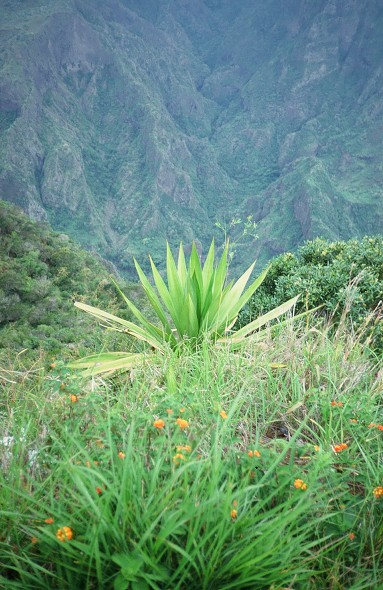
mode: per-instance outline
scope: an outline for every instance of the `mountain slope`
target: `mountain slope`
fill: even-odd
[[[116,297],[116,291],[112,282],[110,273],[115,274],[113,268],[97,257],[83,250],[69,239],[67,235],[52,232],[47,224],[30,220],[22,211],[8,203],[0,201],[0,354],[3,349],[13,352],[23,350],[25,359],[27,352],[41,347],[52,353],[59,352],[66,357],[79,348],[93,350],[94,344],[105,339],[105,331],[86,317],[80,317],[73,304],[74,299],[84,301],[96,306],[114,308],[120,313],[120,307],[125,308]]]
[[[56,230],[64,231],[114,261],[122,270],[132,271],[131,257],[150,250],[158,260],[162,256],[164,239],[189,243],[195,239],[206,245],[214,232],[214,220],[230,221],[231,217],[253,215],[258,223],[259,239],[250,252],[242,251],[242,259],[259,252],[263,260],[319,234],[334,239],[383,232],[382,193],[383,90],[382,79],[383,47],[382,37],[383,9],[379,0],[370,0],[362,5],[352,0],[319,0],[314,5],[303,0],[244,1],[235,5],[227,0],[107,0],[103,3],[75,0],[3,1],[4,9],[0,27],[2,62],[0,89],[0,198],[15,202],[36,219],[48,219]]]

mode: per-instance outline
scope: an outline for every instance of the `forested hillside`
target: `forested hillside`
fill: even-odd
[[[121,270],[132,272],[132,256],[150,251],[159,261],[166,237],[174,247],[181,238],[188,245],[194,238],[206,247],[216,229],[214,223],[252,215],[257,222],[259,239],[252,248],[244,247],[238,260],[252,259],[256,255],[263,261],[318,235],[334,240],[382,233],[383,43],[383,8],[380,0],[358,3],[351,0],[267,0],[263,2],[220,0],[106,0],[102,2],[79,0],[3,0],[1,7],[0,38],[0,197],[20,205],[32,218],[49,220],[54,229],[67,233],[116,263]]]
[[[12,356],[21,350],[30,351],[41,347],[51,354],[61,353],[64,357],[84,348],[94,348],[103,336],[103,332],[95,323],[77,315],[73,303],[74,299],[98,305],[106,305],[110,308],[118,304],[115,299],[116,292],[111,280],[111,276],[116,277],[113,268],[104,261],[85,251],[69,239],[67,235],[52,232],[48,225],[31,221],[22,211],[4,202],[0,202],[0,348],[8,350]]]

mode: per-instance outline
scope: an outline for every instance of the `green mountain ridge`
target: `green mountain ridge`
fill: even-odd
[[[216,231],[215,220],[229,223],[231,218],[252,215],[258,225],[259,240],[239,252],[243,265],[258,255],[261,262],[318,235],[334,240],[382,233],[383,51],[382,39],[383,9],[379,0],[370,0],[362,6],[350,1],[320,0],[313,5],[301,0],[269,0],[261,3],[245,0],[235,5],[227,0],[163,0],[107,0],[102,3],[77,0],[4,1],[0,27],[1,70],[0,95],[0,197],[21,206],[32,218],[49,220],[54,229],[65,232],[107,258],[128,274],[133,271],[132,258],[150,251],[158,263],[165,238],[172,244],[197,242],[205,248]]]

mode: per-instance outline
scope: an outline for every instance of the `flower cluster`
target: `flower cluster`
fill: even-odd
[[[251,457],[260,457],[261,455],[261,453],[257,450],[249,450],[248,452],[248,456]]]
[[[173,457],[173,461],[176,465],[180,465],[181,461],[185,461],[187,459],[181,451],[186,452],[184,453],[189,453],[192,451],[192,447],[189,445],[177,445],[176,448],[177,452]]]
[[[186,420],[182,418],[177,418],[175,422],[181,429],[182,430],[188,427],[190,423]],[[161,419],[158,419],[153,422],[153,426],[159,430],[161,430],[166,426],[165,421]]]
[[[181,461],[182,461],[186,460],[185,456],[181,453],[176,453],[173,458],[173,463],[174,461],[175,465],[180,465]]]
[[[368,428],[377,428],[379,430],[383,431],[383,425],[381,424],[370,423],[368,426]]]
[[[177,445],[176,447],[177,451],[181,451],[190,452],[192,451],[192,447],[189,445]]]
[[[158,419],[154,421],[153,426],[158,429],[160,430],[165,427],[165,423],[164,420],[160,419]]]
[[[348,445],[344,443],[340,443],[333,446],[333,450],[335,453],[339,453],[348,448]]]
[[[62,542],[70,541],[73,537],[73,532],[71,528],[67,526],[65,526],[57,530],[56,535],[57,539]]]
[[[189,426],[189,422],[188,421],[181,418],[178,418],[176,421],[176,422],[181,429],[182,430],[188,427]]]
[[[294,482],[294,486],[296,489],[300,489],[303,491],[307,489],[307,484],[301,479],[296,479]]]
[[[373,490],[373,494],[376,498],[380,498],[383,497],[383,486],[378,486]]]

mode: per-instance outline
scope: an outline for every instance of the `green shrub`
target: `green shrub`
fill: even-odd
[[[371,327],[366,333],[373,338],[373,346],[382,348],[383,338],[381,302],[383,298],[383,237],[365,237],[361,241],[356,240],[333,242],[318,238],[303,245],[296,254],[286,253],[276,258],[271,262],[268,274],[264,281],[240,316],[239,324],[244,325],[254,317],[276,306],[297,292],[301,293],[301,297],[297,304],[297,312],[323,305],[321,312],[333,317],[337,325],[346,307],[348,312],[348,320],[356,331],[369,321]]]

